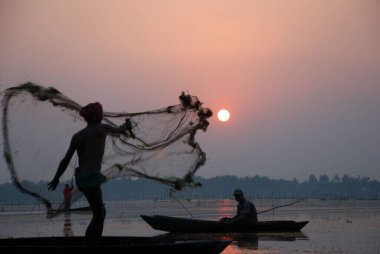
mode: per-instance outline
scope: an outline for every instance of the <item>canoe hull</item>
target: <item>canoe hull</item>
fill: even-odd
[[[261,221],[256,224],[244,224],[230,225],[224,222],[193,219],[182,218],[158,215],[152,216],[140,215],[153,229],[175,233],[206,233],[229,232],[296,232],[301,230],[309,221],[304,221],[300,222],[280,220],[278,221]]]
[[[222,252],[229,244],[232,241],[218,240],[192,240],[186,241],[164,240],[160,238],[152,237],[131,237],[103,236],[101,243],[97,246],[83,246],[83,237],[42,237],[16,238],[0,239],[0,249],[3,254],[5,249],[13,252],[31,253],[35,253],[47,250],[48,251],[54,251],[54,254],[59,253],[68,253],[68,251],[74,251],[79,250],[83,251],[98,250],[102,251],[106,250],[110,250],[114,253],[122,252],[123,253],[154,253],[158,251],[160,253],[198,253],[205,253],[214,254]]]

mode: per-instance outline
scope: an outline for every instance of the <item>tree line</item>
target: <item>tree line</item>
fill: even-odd
[[[200,183],[201,187],[191,188],[186,188],[181,191],[173,192],[166,186],[151,180],[124,178],[113,180],[106,183],[102,186],[104,198],[106,200],[149,199],[163,199],[168,198],[173,195],[179,198],[196,199],[209,199],[232,198],[232,193],[235,188],[240,188],[244,190],[246,196],[251,199],[261,199],[271,198],[280,199],[284,198],[301,199],[305,198],[318,199],[380,199],[380,182],[369,178],[360,176],[354,177],[346,175],[329,178],[326,174],[318,177],[312,174],[306,181],[300,181],[295,178],[291,180],[279,179],[271,179],[265,176],[239,177],[232,175],[226,175],[209,178],[195,177],[195,181]],[[36,201],[29,196],[20,192],[13,184],[7,183],[0,185],[0,204],[17,204],[32,203]],[[47,191],[47,182],[41,181],[37,183],[23,180],[22,184],[28,189],[41,194],[51,200],[57,200],[58,203],[62,198],[63,187],[65,182],[61,182],[54,192]]]

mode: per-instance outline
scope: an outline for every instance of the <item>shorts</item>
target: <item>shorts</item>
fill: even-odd
[[[75,176],[76,184],[79,190],[88,190],[97,186],[100,185],[106,181],[106,177],[99,171],[91,170],[82,170],[78,168],[76,168],[75,172]]]

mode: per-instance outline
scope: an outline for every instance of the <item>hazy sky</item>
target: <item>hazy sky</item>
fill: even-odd
[[[177,103],[180,91],[187,91],[197,97],[215,112],[207,132],[198,134],[197,139],[207,156],[206,165],[200,169],[198,175],[207,177],[229,174],[241,176],[263,176],[304,180],[311,174],[364,176],[380,180],[380,1],[376,0],[229,0],[131,0],[0,0],[0,90],[29,81],[42,85],[54,87],[83,105],[93,101],[101,101],[106,111],[125,111],[132,112],[153,109]],[[223,124],[217,120],[216,113],[221,107],[231,111],[231,120]],[[0,170],[5,171],[3,157]]]

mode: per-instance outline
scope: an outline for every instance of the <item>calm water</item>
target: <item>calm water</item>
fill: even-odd
[[[169,235],[173,237],[184,238],[217,239],[230,239],[234,241],[224,250],[223,254],[262,253],[380,253],[380,201],[364,201],[360,200],[338,201],[305,200],[291,206],[276,209],[274,213],[270,212],[259,215],[259,220],[282,220],[311,221],[300,233],[262,234],[241,234],[219,235],[204,234],[190,235]],[[152,215],[156,214],[216,220],[225,216],[231,216],[235,213],[236,205],[235,200],[180,200],[181,204],[173,200],[165,200],[143,201],[106,202],[107,214],[104,231],[104,235],[125,236],[153,236],[164,235],[165,232],[155,230],[149,227],[138,215],[142,214]],[[82,213],[62,214],[52,219],[47,219],[44,213],[35,206],[3,206],[0,212],[0,238],[17,237],[44,236],[83,235],[91,217],[90,213]],[[254,200],[258,211],[262,211],[277,206],[293,202],[295,200]]]

